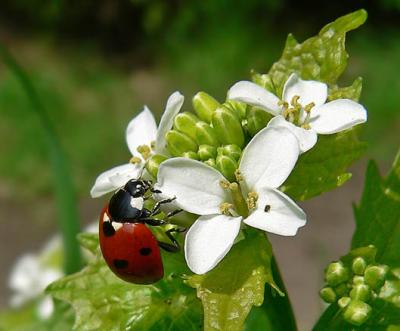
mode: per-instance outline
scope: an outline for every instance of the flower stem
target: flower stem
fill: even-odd
[[[54,185],[59,214],[58,219],[59,225],[63,240],[64,264],[64,270],[67,275],[79,270],[81,266],[81,259],[80,248],[76,237],[79,231],[79,221],[74,189],[67,164],[67,160],[59,141],[58,137],[42,102],[28,75],[17,62],[13,56],[1,42],[0,44],[0,56],[6,65],[19,81],[31,104],[33,110],[38,116],[47,143],[47,147],[54,177]]]

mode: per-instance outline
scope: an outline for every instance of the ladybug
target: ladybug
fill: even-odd
[[[150,284],[156,282],[162,278],[164,273],[160,251],[160,247],[169,252],[175,252],[179,250],[179,244],[172,235],[173,232],[184,232],[185,228],[176,228],[170,229],[165,232],[171,243],[159,242],[150,230],[147,225],[158,226],[169,224],[166,220],[154,217],[160,213],[161,205],[172,202],[175,198],[158,201],[151,210],[144,207],[144,201],[153,195],[146,196],[146,192],[161,193],[153,188],[151,182],[143,180],[130,180],[112,196],[109,202],[102,210],[99,223],[99,235],[101,251],[106,262],[112,271],[120,278],[126,281],[138,284]],[[183,210],[177,209],[167,214],[167,219]]]

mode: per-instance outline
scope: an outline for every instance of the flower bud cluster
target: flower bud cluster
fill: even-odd
[[[388,265],[378,264],[375,261],[376,248],[371,246],[360,248],[353,251],[341,260],[333,263],[329,264],[325,271],[325,276],[326,286],[320,290],[320,297],[327,303],[336,303],[342,310],[344,320],[353,325],[359,326],[365,323],[372,314],[372,307],[371,303],[379,297],[382,289],[390,273]]]
[[[175,157],[185,157],[201,161],[217,169],[230,181],[235,181],[235,174],[242,151],[246,144],[255,134],[266,126],[271,117],[267,112],[251,107],[239,102],[230,100],[222,104],[204,92],[199,92],[192,98],[193,112],[182,112],[175,117],[173,127],[166,135],[167,148],[170,154]],[[147,160],[146,168],[153,176],[157,175],[159,165],[167,158],[156,154]]]

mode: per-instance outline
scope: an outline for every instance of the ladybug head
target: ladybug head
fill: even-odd
[[[125,184],[124,188],[133,198],[142,197],[146,192],[146,191],[150,189],[151,185],[152,184],[148,181],[142,180],[130,180]]]

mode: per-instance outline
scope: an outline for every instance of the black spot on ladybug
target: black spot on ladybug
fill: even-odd
[[[266,205],[264,209],[265,212],[269,212],[271,208],[271,206],[270,205]]]
[[[114,235],[115,234],[115,230],[111,223],[111,222],[108,221],[103,223],[103,232],[106,237],[110,237]]]
[[[113,261],[114,266],[118,269],[126,268],[128,266],[128,262],[129,261],[125,260],[116,259],[114,260]]]
[[[153,249],[146,247],[144,247],[140,249],[139,252],[142,256],[146,256],[150,254],[151,254],[152,250]]]

